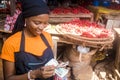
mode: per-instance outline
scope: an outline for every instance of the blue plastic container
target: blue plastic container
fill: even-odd
[[[103,1],[102,6],[107,7],[111,6],[110,5],[110,1]]]
[[[99,0],[94,0],[93,3],[94,6],[99,6],[100,3]]]

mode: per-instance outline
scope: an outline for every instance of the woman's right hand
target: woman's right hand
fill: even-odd
[[[31,74],[31,78],[35,79],[36,78],[44,78],[45,79],[51,77],[55,74],[55,66],[49,65],[51,66],[45,66],[32,71]]]

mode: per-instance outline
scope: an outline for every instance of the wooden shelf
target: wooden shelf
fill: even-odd
[[[7,31],[0,29],[0,33],[11,33],[13,31]]]
[[[67,22],[72,20],[76,18],[83,19],[90,19],[88,20],[93,21],[93,17],[94,17],[93,13],[86,13],[72,14],[73,13],[65,14],[52,14],[52,12],[49,16],[50,18],[49,22],[52,23],[58,23]]]

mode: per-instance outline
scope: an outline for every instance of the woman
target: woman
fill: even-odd
[[[19,16],[15,24],[15,26],[13,30],[13,35],[6,40],[3,46],[2,50],[1,59],[3,60],[3,64],[4,78],[6,80],[53,80],[53,76],[55,67],[52,65],[48,66],[44,66],[49,60],[53,58],[53,53],[51,48],[53,47],[51,36],[47,33],[42,30],[47,26],[49,18],[49,10],[47,6],[44,2],[43,0],[21,0],[22,6],[22,12]]]

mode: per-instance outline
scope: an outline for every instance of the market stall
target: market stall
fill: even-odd
[[[50,33],[54,36],[56,36],[59,38],[56,40],[56,44],[58,47],[55,49],[57,49],[57,53],[55,55],[57,60],[59,60],[59,59],[66,62],[67,61],[69,61],[70,65],[68,66],[72,67],[73,71],[72,74],[69,75],[69,78],[71,77],[70,75],[74,75],[74,78],[71,79],[82,79],[82,80],[86,79],[90,79],[90,80],[96,76],[96,71],[94,74],[93,68],[92,64],[91,66],[92,57],[96,55],[96,58],[94,58],[93,63],[97,61],[97,60],[101,60],[105,59],[105,55],[108,54],[107,51],[108,50],[112,49],[113,47],[114,36],[114,32],[113,32],[110,30],[105,29],[104,26],[102,26],[92,22],[84,20],[74,19],[76,20],[68,21],[70,22],[61,23],[57,25],[50,25],[44,30]],[[59,52],[59,46],[61,46],[62,44],[67,47],[62,48],[65,49],[61,51]],[[76,49],[77,47],[81,49],[79,50],[76,50]],[[59,57],[63,56],[62,57],[62,58]],[[98,75],[99,73],[99,72],[97,73]],[[83,51],[80,50],[82,50],[83,48]],[[99,55],[99,59],[98,57]],[[102,75],[101,73],[100,75]],[[108,76],[107,74],[106,76]],[[78,67],[80,68],[77,68]]]
[[[114,79],[114,72],[113,74],[114,68],[114,59],[113,54],[114,56],[116,55],[116,58],[115,65],[118,72],[118,74],[115,72],[119,78],[119,59],[119,47],[117,47],[117,55],[113,50],[114,44],[113,44],[116,38],[116,34],[115,34],[113,29],[111,28],[108,29],[108,27],[113,27],[113,25],[107,23],[112,23],[111,22],[111,21],[108,20],[113,20],[113,18],[107,16],[109,15],[105,15],[104,14],[109,14],[113,12],[117,12],[116,13],[120,12],[119,10],[114,10],[99,6],[92,6],[90,5],[88,9],[82,6],[75,5],[69,6],[65,6],[67,5],[63,6],[58,6],[51,9],[50,14],[50,18],[49,23],[50,23],[46,29],[45,27],[45,31],[50,33],[52,35],[53,39],[54,47],[53,52],[54,50],[54,58],[58,60],[60,60],[64,62],[69,61],[70,65],[69,63],[70,70],[67,76],[69,80],[75,80],[73,79],[80,80],[101,80],[99,79],[107,80],[111,79],[110,80]],[[13,16],[11,16],[7,15],[6,19],[4,19],[4,24],[2,21],[0,25],[1,26],[2,26],[0,32],[0,38],[2,38],[4,40],[10,35],[13,28],[18,15],[20,14],[20,10],[15,10],[11,13],[15,12]],[[101,15],[104,15],[104,19],[106,21],[105,24],[101,25],[95,22],[96,21],[101,17]],[[119,22],[118,20],[120,19],[115,19],[115,22],[113,22],[114,23],[117,22],[118,24],[114,25],[115,27],[117,26],[119,27]],[[119,31],[115,31],[117,32],[117,37],[118,41],[117,41],[119,44]],[[90,1],[92,0],[88,0]]]

